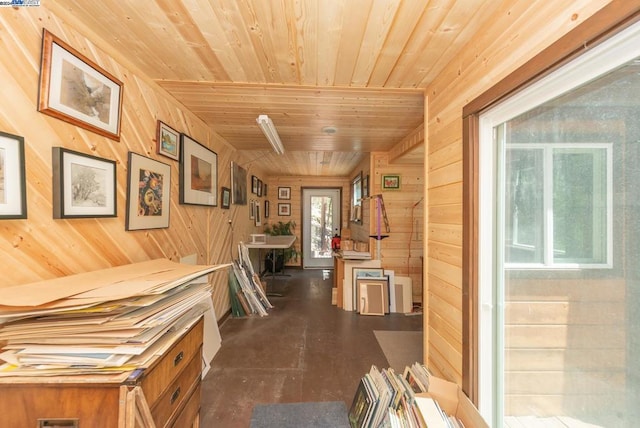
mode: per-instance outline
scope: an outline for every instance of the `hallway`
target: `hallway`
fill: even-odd
[[[359,380],[372,366],[388,367],[388,363],[374,335],[373,330],[399,330],[422,331],[422,316],[406,316],[402,314],[389,314],[385,316],[363,316],[331,306],[332,271],[289,269],[290,277],[277,277],[273,282],[269,279],[269,292],[281,293],[283,297],[269,297],[274,307],[267,317],[229,318],[221,325],[222,346],[202,384],[201,427],[247,428],[254,404],[324,401],[344,401],[349,408]]]

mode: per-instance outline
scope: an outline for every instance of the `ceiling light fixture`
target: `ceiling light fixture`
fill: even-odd
[[[271,119],[266,115],[259,115],[256,120],[259,126],[276,153],[276,154],[280,155],[284,153],[284,148],[281,141],[277,131]]]

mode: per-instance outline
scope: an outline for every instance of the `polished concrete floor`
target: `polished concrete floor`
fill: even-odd
[[[360,378],[374,365],[383,368],[389,365],[374,335],[373,330],[422,330],[422,316],[406,316],[402,314],[389,314],[385,316],[363,316],[331,306],[332,271],[289,269],[290,277],[278,277],[268,281],[268,291],[280,293],[282,297],[269,297],[274,307],[267,317],[227,318],[221,325],[222,346],[202,384],[201,427],[248,428],[254,404],[326,401],[344,401],[349,408]]]

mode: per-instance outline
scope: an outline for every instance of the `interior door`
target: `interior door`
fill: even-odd
[[[333,258],[331,246],[332,237],[340,230],[340,212],[341,188],[309,188],[303,190],[303,268],[333,268]]]

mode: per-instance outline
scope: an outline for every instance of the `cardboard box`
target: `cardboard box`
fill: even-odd
[[[476,408],[459,386],[455,383],[434,376],[430,376],[429,381],[428,393],[418,393],[417,396],[431,397],[437,401],[440,407],[444,410],[446,414],[455,416],[463,422],[465,428],[489,428],[489,426],[484,420]]]

